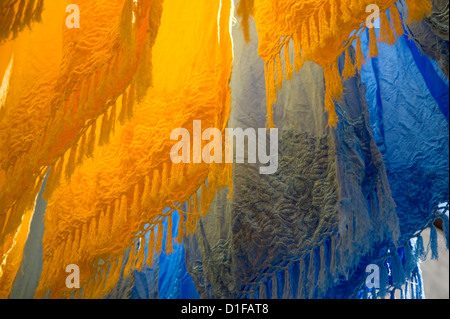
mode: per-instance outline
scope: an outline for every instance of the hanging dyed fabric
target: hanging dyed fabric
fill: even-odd
[[[244,19],[243,26],[244,34],[248,35],[248,16],[253,13],[258,33],[259,42],[258,53],[265,63],[268,126],[274,127],[272,106],[276,101],[277,93],[282,87],[283,78],[290,79],[293,71],[291,63],[286,63],[284,73],[281,61],[289,61],[289,44],[293,44],[295,57],[294,70],[299,71],[305,61],[312,61],[323,67],[326,82],[325,107],[328,113],[328,121],[330,126],[335,127],[338,120],[335,110],[334,101],[340,101],[343,93],[342,80],[354,75],[356,69],[360,69],[365,60],[358,41],[357,46],[356,60],[353,64],[349,59],[341,76],[337,64],[338,58],[344,51],[349,58],[348,51],[349,47],[367,27],[365,23],[368,16],[365,8],[369,5],[375,5],[379,7],[381,23],[381,32],[379,38],[375,37],[374,28],[368,28],[371,36],[370,49],[367,57],[377,56],[377,40],[393,44],[396,38],[403,34],[400,16],[395,4],[396,0],[383,0],[379,1],[333,0],[241,0],[238,11]],[[431,4],[429,0],[408,0],[409,23],[421,20],[425,14],[431,12]],[[389,20],[387,15],[389,9]]]

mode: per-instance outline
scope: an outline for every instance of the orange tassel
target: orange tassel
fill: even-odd
[[[178,227],[178,231],[176,239],[176,241],[179,245],[180,244],[182,243],[183,233],[183,229],[184,215],[182,209],[179,209],[178,212],[179,216]]]
[[[89,138],[87,146],[86,154],[88,157],[92,157],[94,152],[95,147],[96,133],[96,120],[94,120],[91,126],[90,135],[89,133]]]
[[[173,241],[172,234],[172,220],[171,216],[168,216],[167,219],[167,227],[166,246],[166,254],[170,254],[173,250],[172,239]]]
[[[153,228],[149,233],[149,234],[148,253],[146,262],[147,266],[151,267],[153,264],[154,260],[155,236]]]
[[[356,73],[355,67],[352,62],[350,56],[349,52],[349,48],[347,48],[345,52],[345,63],[343,73],[343,80],[345,80],[354,76]]]
[[[391,23],[391,27],[394,31],[395,29],[395,34],[397,38],[403,36],[404,32],[402,21],[400,14],[395,4],[393,4],[390,8],[389,10],[390,12]]]
[[[395,37],[387,16],[386,12],[382,12],[380,15],[380,19],[381,25],[380,32],[378,40],[378,42],[384,42],[388,44],[389,45],[391,45],[395,43]]]
[[[360,71],[365,61],[365,58],[362,52],[361,45],[361,41],[359,36],[357,39],[356,47],[355,62],[355,66],[358,71]]]
[[[369,30],[369,57],[372,58],[378,56],[378,49],[377,44],[376,37],[375,33],[374,28],[368,28]]]

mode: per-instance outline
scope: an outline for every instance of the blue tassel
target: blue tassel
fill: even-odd
[[[283,295],[285,283],[285,274],[284,270],[282,270],[278,272],[276,276],[277,288],[277,299],[283,299]]]
[[[258,299],[260,298],[259,293],[260,287],[258,286],[256,286],[254,292],[254,299]]]
[[[423,283],[421,273],[419,266],[417,266],[416,270],[415,270],[417,286],[416,287],[416,298],[419,299],[423,299],[425,298],[423,290]]]
[[[308,292],[307,296],[309,300],[313,298],[316,286],[316,282],[315,277],[316,277],[315,272],[316,274],[315,264],[315,260],[314,251],[313,249],[310,253],[309,260],[308,272],[307,276],[308,288]]]
[[[380,284],[379,297],[383,298],[383,300],[388,292],[389,282],[389,277],[388,270],[386,267],[386,266],[384,261],[380,266],[379,268],[380,272]]]
[[[424,261],[425,261],[426,258],[426,254],[425,253],[423,239],[421,235],[420,234],[417,238],[416,245],[416,258],[421,260]]]
[[[407,276],[410,276],[417,264],[417,260],[413,254],[411,246],[411,243],[408,241],[404,247],[404,254],[405,268],[405,272]]]
[[[405,275],[403,267],[401,260],[396,251],[392,254],[391,262],[392,260],[391,271],[392,269],[392,274],[393,286],[400,289],[403,284],[405,281]]]
[[[289,268],[289,275],[291,291],[290,293],[293,299],[297,299],[298,291],[298,286],[299,278],[300,274],[299,263],[298,261],[294,261]]]
[[[430,230],[430,240],[429,244],[431,247],[431,253],[432,251],[431,259],[433,260],[437,260],[439,256],[438,255],[438,244],[437,233],[436,229],[434,225],[431,225]]]
[[[306,291],[305,293],[306,288],[306,284],[307,264],[304,259],[301,259],[300,261],[299,272],[299,278],[298,291],[298,298],[301,299],[305,299],[306,297]]]
[[[449,218],[444,212],[443,214],[442,212],[441,217],[443,221],[443,231],[445,240],[446,248],[448,251],[449,249]]]
[[[415,276],[411,277],[411,299],[416,299],[415,292],[415,285],[418,285],[414,282],[414,278],[416,277],[413,277]]]

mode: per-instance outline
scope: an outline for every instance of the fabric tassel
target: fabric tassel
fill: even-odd
[[[64,155],[58,159],[58,160],[55,165],[51,167],[49,176],[45,188],[44,199],[48,200],[50,197],[53,191],[59,186],[62,172],[63,168],[64,159]]]
[[[123,276],[124,278],[128,277],[133,269],[132,266],[134,264],[135,260],[135,248],[133,244],[130,248],[129,254],[128,255],[128,259],[126,265],[125,264]]]
[[[278,290],[279,292],[278,283],[278,279],[276,273],[272,276],[271,280],[272,284],[272,288],[271,299],[279,299],[278,296]]]
[[[266,285],[264,283],[259,286],[259,292],[258,294],[260,299],[269,299],[267,298]]]
[[[205,183],[204,182],[201,186],[200,195],[201,193],[200,206],[200,214],[201,216],[205,216],[208,212],[209,211],[209,207],[208,202],[209,204],[208,195],[208,190]]]
[[[365,58],[362,52],[361,45],[361,41],[360,37],[357,37],[356,47],[356,51],[355,66],[358,71],[360,71],[365,61]]]
[[[313,53],[317,48],[316,44],[319,39],[319,34],[316,23],[315,18],[315,16],[314,15],[309,18],[309,36],[310,52]]]
[[[285,286],[285,271],[283,270],[281,270],[277,272],[275,277],[276,279],[276,288],[277,286],[276,293],[276,298],[279,299],[283,299],[284,292]]]
[[[86,155],[91,158],[93,157],[94,149],[95,149],[96,131],[96,121],[95,119],[92,123],[89,136],[86,152]]]
[[[168,216],[167,219],[167,226],[166,245],[166,254],[168,255],[172,253],[173,249],[172,240],[173,240],[172,235],[172,220],[171,216]]]
[[[330,127],[336,127],[338,119],[336,114],[334,100],[339,100],[343,91],[343,87],[337,64],[333,65],[328,65],[324,67],[324,73],[326,90],[325,95],[325,108],[328,113],[329,118],[328,123]]]
[[[127,117],[127,109],[128,111],[127,102],[127,94],[126,90],[125,90],[122,95],[122,101],[121,99],[122,104],[121,111],[118,118],[120,123],[123,124],[124,124]]]
[[[186,220],[185,231],[187,236],[188,236],[194,233],[191,231],[192,225],[191,227],[192,221],[192,209],[191,200],[189,199],[187,200],[188,206],[187,216]]]
[[[427,253],[426,255],[424,247],[423,239],[421,235],[420,234],[417,238],[416,243],[415,253],[416,257],[417,258],[423,261],[425,261]]]
[[[120,199],[116,198],[114,202],[114,211],[112,215],[112,227],[111,231],[113,234],[117,234],[118,230],[119,232],[120,222]]]
[[[171,174],[170,167],[168,163],[166,161],[163,165],[161,176],[161,186],[158,191],[158,195],[161,197],[166,196],[168,192],[169,178]]]
[[[306,22],[302,24],[301,31],[301,41],[302,55],[304,59],[307,58],[309,58],[311,54],[309,42],[310,37],[309,35],[308,26]]]
[[[443,212],[440,216],[443,222],[443,231],[445,242],[446,248],[448,251],[449,247],[449,217],[444,213]]]
[[[283,70],[281,58],[280,54],[279,53],[276,57],[275,62],[276,60],[276,85],[275,83],[276,88],[278,91],[282,90],[283,84]]]
[[[111,127],[109,122],[109,118],[107,112],[107,111],[103,114],[101,127],[99,140],[97,145],[101,146],[109,143],[109,139]]]
[[[158,199],[159,189],[160,191],[161,180],[159,172],[159,170],[155,169],[154,170],[152,180],[150,196],[152,202],[155,203]]]
[[[395,250],[391,257],[391,261],[392,263],[391,267],[392,273],[393,286],[399,289],[401,288],[405,281],[405,275],[401,259],[400,258]]]
[[[162,251],[163,232],[163,225],[161,221],[157,226],[157,235],[155,247],[155,253],[158,254]]]
[[[178,212],[179,216],[178,225],[178,230],[176,240],[177,243],[180,244],[182,243],[183,235],[183,229],[184,215],[182,209],[179,209]]]
[[[114,102],[111,108],[111,112],[109,117],[110,133],[114,133],[115,132],[116,116],[116,109],[117,107],[116,102]]]
[[[368,28],[369,36],[369,57],[372,58],[378,56],[378,50],[375,32],[374,28]]]
[[[76,167],[77,167],[81,166],[84,160],[84,158],[86,150],[86,136],[85,132],[82,136],[78,149],[78,157],[76,161]]]
[[[238,3],[236,11],[237,15],[242,18],[241,23],[242,31],[243,29],[244,38],[247,43],[250,42],[249,20],[250,17],[253,13],[253,6],[254,0],[240,0]]]
[[[350,50],[348,47],[345,51],[345,63],[343,72],[342,76],[344,81],[348,79],[349,78],[353,77],[356,73],[355,67],[352,62],[351,59],[349,52]]]
[[[308,288],[308,299],[312,299],[314,296],[315,291],[316,287],[315,270],[315,260],[314,251],[313,249],[310,253],[309,260],[308,272],[307,276]]]
[[[266,97],[267,117],[267,124],[269,128],[274,127],[273,118],[273,106],[276,102],[277,94],[275,84],[275,65],[274,60],[270,62],[265,64],[265,74],[267,98]]]
[[[284,46],[284,57],[286,72],[286,78],[288,81],[292,79],[293,75],[293,70],[292,65],[290,60],[289,49],[289,43]]]
[[[412,248],[410,243],[408,242],[404,247],[404,257],[405,263],[404,261],[405,267],[405,272],[407,276],[411,275],[412,271],[413,271],[417,264],[417,261],[413,253]]]
[[[134,188],[133,195],[133,200],[130,211],[130,218],[133,222],[134,221],[141,216],[139,216],[139,211],[140,207],[139,206],[140,200],[140,196],[139,183],[136,183]]]
[[[154,229],[151,229],[149,233],[148,252],[146,263],[148,267],[152,267],[152,266],[154,262],[154,258],[155,240],[155,236]]]
[[[133,116],[134,112],[135,96],[135,91],[133,82],[130,86],[128,93],[127,110],[127,115],[128,119],[131,119]]]
[[[391,29],[395,31],[395,34],[397,38],[398,38],[404,35],[404,31],[400,14],[395,4],[394,4],[390,7],[389,12],[390,10]]]
[[[330,28],[331,34],[332,34],[336,33],[339,29],[337,20],[339,15],[337,5],[337,1],[331,1],[330,4]]]
[[[379,272],[380,276],[379,281],[380,287],[378,295],[382,298],[383,300],[388,292],[389,284],[389,277],[388,270],[385,265],[385,262],[383,262],[379,267]]]
[[[298,284],[299,280],[300,270],[299,268],[300,264],[297,260],[290,265],[289,270],[289,275],[291,291],[290,296],[293,299],[297,299],[298,295]]]
[[[393,29],[391,29],[391,25],[387,16],[386,12],[382,12],[380,15],[380,19],[381,25],[380,31],[378,39],[378,42],[383,42],[388,44],[389,45],[393,45],[395,42],[395,36],[393,32]]]
[[[330,35],[330,27],[328,23],[328,19],[326,13],[325,7],[324,5],[320,7],[319,14],[319,29],[320,43],[320,47],[325,47],[328,39]]]
[[[142,195],[141,204],[141,209],[145,211],[147,211],[148,210],[150,206],[151,190],[150,180],[149,176],[145,176],[144,181],[144,187]]]
[[[145,264],[145,245],[146,243],[145,236],[141,236],[140,239],[140,244],[138,249],[139,249],[137,254],[136,263],[135,269],[138,271],[142,271],[143,268]]]
[[[301,36],[300,32],[296,32],[293,39],[294,49],[295,54],[294,57],[295,57],[294,64],[294,68],[295,72],[299,72],[303,65],[302,51],[301,48]]]
[[[73,173],[74,173],[76,166],[77,144],[74,144],[71,148],[69,158],[68,157],[68,162],[66,163],[65,172],[66,179],[69,180]]]
[[[329,278],[329,262],[328,249],[326,243],[324,242],[320,247],[320,267],[318,283],[321,287],[321,289],[325,289],[326,288],[321,285],[325,283],[326,279]]]
[[[307,297],[307,289],[306,285],[307,281],[308,268],[309,262],[307,264],[305,261],[306,257],[305,257],[300,260],[300,268],[299,266],[300,272],[299,281],[298,294],[298,298],[301,299],[306,299]]]
[[[439,255],[438,252],[438,243],[436,227],[433,225],[431,225],[430,228],[430,237],[429,244],[431,247],[431,259],[434,260],[438,260]]]

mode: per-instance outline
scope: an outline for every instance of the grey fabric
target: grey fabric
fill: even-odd
[[[200,220],[194,237],[185,239],[187,269],[195,280],[200,296],[204,298],[278,297],[285,298],[321,298],[344,278],[350,278],[361,257],[370,253],[374,245],[383,241],[395,240],[398,235],[398,224],[381,156],[374,142],[369,128],[368,113],[362,86],[357,78],[346,82],[346,96],[338,109],[341,118],[337,130],[330,129],[327,124],[327,116],[324,110],[324,81],[322,68],[312,63],[306,63],[290,82],[285,82],[274,110],[274,121],[279,130],[279,167],[275,175],[258,175],[257,164],[233,164],[233,195],[230,201],[225,190],[218,195],[208,214]],[[245,44],[240,29],[235,28],[233,35],[236,54],[231,82],[233,110],[231,114],[230,128],[265,127],[266,121],[264,66],[257,53],[257,38],[253,22],[251,28],[252,42]]]

